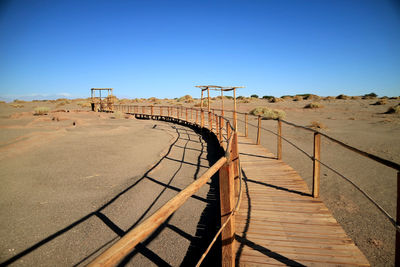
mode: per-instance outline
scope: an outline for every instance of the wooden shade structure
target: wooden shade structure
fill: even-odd
[[[219,91],[220,91],[221,95],[221,115],[224,116],[224,107],[223,92],[232,91],[233,91],[234,108],[233,112],[234,122],[234,127],[236,132],[237,130],[237,123],[236,102],[236,89],[239,88],[245,88],[242,86],[226,87],[214,85],[197,85],[199,86],[194,86],[201,89],[201,110],[203,110],[203,102],[204,96],[203,92],[207,90],[208,108],[208,112],[211,112],[210,101],[210,90]]]
[[[112,94],[113,88],[91,88],[91,103],[92,111],[96,111],[113,110],[113,96]],[[102,96],[102,91],[107,91],[107,96]],[[98,91],[100,96],[96,96],[96,91]]]

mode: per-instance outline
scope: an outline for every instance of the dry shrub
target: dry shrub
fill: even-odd
[[[244,104],[252,102],[249,100],[251,99],[245,99],[247,98],[240,100],[239,103],[244,103]]]
[[[319,129],[327,129],[326,125],[323,124],[323,123],[316,121],[312,121],[310,125],[308,127],[318,130]]]
[[[160,100],[155,97],[151,97],[147,99],[149,102],[156,102]]]
[[[70,104],[71,102],[71,101],[65,98],[60,98],[56,100],[56,103],[64,103],[64,106],[66,104]]]
[[[304,108],[308,108],[313,109],[322,108],[324,107],[321,103],[317,102],[313,102],[311,103],[310,103],[305,106],[304,107]]]
[[[333,100],[336,98],[332,96],[328,96],[326,97],[321,98],[325,101],[328,101]]]
[[[203,107],[208,107],[208,101],[203,101]],[[201,102],[194,104],[193,107],[201,107]],[[212,101],[210,101],[210,106],[212,103]]]
[[[192,96],[188,95],[184,95],[186,96],[183,96],[177,99],[178,102],[192,103],[194,102],[194,98],[193,100]]]
[[[293,98],[293,97],[289,95],[288,95],[281,96],[282,99],[287,100],[292,100]]]
[[[21,108],[25,106],[21,104],[20,104],[11,104],[12,107],[17,108]]]
[[[351,96],[351,100],[359,100],[362,98],[359,96]]]
[[[265,107],[257,107],[249,112],[250,114],[263,117],[261,118],[264,119],[283,119],[286,115],[284,111],[276,109],[272,109]]]
[[[86,101],[83,101],[79,102],[76,104],[82,108],[86,108],[91,107],[91,103]]]
[[[313,94],[307,94],[306,96],[305,94],[304,100],[320,100],[321,98],[320,96]]]
[[[285,100],[281,98],[272,97],[274,98],[272,98],[268,101],[271,103],[275,103],[280,102]]]
[[[293,101],[302,101],[303,99],[303,97],[298,95],[297,95],[293,97]]]
[[[50,109],[51,108],[45,107],[38,107],[34,109],[34,115],[47,115],[49,113]]]
[[[0,104],[6,104],[6,102],[4,101],[0,101]]]
[[[387,99],[381,99],[376,102],[371,105],[386,105],[387,103]]]
[[[348,100],[350,97],[346,95],[342,94],[339,95],[335,98],[337,99],[344,100]]]
[[[20,104],[26,103],[27,101],[15,99],[13,102],[13,103]]]
[[[391,107],[384,113],[388,114],[400,114],[400,104],[398,104],[398,105]]]
[[[113,119],[121,119],[125,117],[123,113],[120,111],[116,111],[112,114],[114,115],[110,117]]]

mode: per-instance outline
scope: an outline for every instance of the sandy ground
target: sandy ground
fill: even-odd
[[[0,189],[0,212],[2,219],[0,223],[0,263],[21,266],[58,266],[85,265],[127,231],[137,225],[198,177],[213,163],[217,152],[208,147],[207,142],[198,132],[184,126],[155,121],[117,118],[112,114],[73,111],[67,112],[53,112],[44,116],[32,116],[33,103],[25,103],[23,108],[16,109],[4,104],[0,105],[0,137],[0,177],[2,185]],[[198,259],[209,240],[203,238],[216,231],[217,216],[209,216],[218,212],[218,199],[215,195],[215,179],[213,179],[162,225],[157,232],[137,247],[124,263],[129,266],[168,265],[176,266],[181,264],[192,265]],[[209,260],[218,262],[218,252],[214,252]]]
[[[314,120],[323,124],[327,128],[320,130],[326,134],[362,150],[400,164],[400,116],[395,114],[383,114],[389,107],[398,104],[400,100],[389,100],[388,104],[380,106],[372,105],[378,100],[340,100],[320,101],[325,107],[314,110],[302,108],[312,101],[287,101],[276,103],[268,103],[268,101],[259,99],[245,104],[239,102],[238,107],[240,111],[247,112],[255,107],[262,106],[284,110],[286,114],[286,120],[304,126],[309,126]],[[386,217],[350,184],[334,173],[323,166],[321,172],[321,197],[332,213],[348,234],[360,248],[373,266],[394,266],[395,229]],[[322,161],[350,179],[364,190],[396,219],[397,184],[396,171],[357,154],[327,140],[322,137],[321,157]],[[283,141],[283,159],[302,175],[308,185],[312,189],[312,161],[302,153],[287,143]],[[284,125],[282,129],[282,135],[312,156],[313,150],[313,134],[300,129]],[[277,147],[276,136],[262,130],[261,144],[268,148],[271,152],[276,153]],[[262,120],[262,126],[277,133],[277,121]],[[256,127],[249,127],[249,136],[256,141]],[[239,130],[244,132],[244,123],[239,121]],[[212,107],[218,108],[220,102],[214,101]],[[251,119],[250,124],[257,125],[257,120]],[[225,105],[228,109],[232,106],[226,100]],[[238,120],[244,120],[243,114]]]
[[[389,100],[386,105],[371,105],[378,100],[336,100],[320,101],[325,107],[313,110],[303,108],[311,100],[270,103],[265,99],[252,100],[248,103],[238,103],[239,111],[247,112],[257,106],[264,106],[285,110],[287,120],[300,125],[308,126],[315,121],[326,125],[321,131],[348,144],[386,159],[399,163],[400,159],[400,116],[395,114],[383,114],[389,107],[398,104],[400,100]],[[361,249],[373,266],[394,266],[394,252],[395,230],[389,221],[363,196],[348,183],[331,171],[322,166],[321,173],[321,197],[348,234]],[[27,119],[23,112],[31,112],[33,104],[24,104],[23,108],[11,109],[1,103],[0,110],[2,115],[1,124],[0,156],[9,161],[2,161],[2,173],[7,172],[11,173],[10,167],[15,171],[22,166],[35,166],[40,160],[34,161],[40,154],[43,158],[44,153],[32,155],[25,159],[17,158],[25,154],[25,149],[30,152],[27,155],[36,151],[37,144],[52,142],[53,157],[46,157],[46,160],[57,157],[66,148],[56,145],[59,139],[52,139],[52,135],[46,131],[57,132],[61,136],[66,136],[73,131],[55,128],[50,130],[35,125],[52,123],[65,124],[72,129],[71,122],[60,119],[57,123],[45,121],[41,118],[36,118],[34,124],[31,118]],[[358,155],[322,138],[321,157],[322,161],[352,180],[376,200],[391,216],[395,217],[396,201],[396,171]],[[170,261],[162,255],[163,248],[176,246],[182,251],[181,244],[173,239],[163,239],[159,234],[150,244],[144,243],[151,250],[144,250],[132,254],[132,262],[163,264]],[[284,141],[283,146],[283,159],[297,170],[312,189],[312,161],[303,154]],[[312,154],[313,134],[303,130],[283,125],[283,136],[291,141],[308,154]],[[133,165],[119,157],[114,159],[113,163],[127,163],[121,167],[116,168],[109,166],[103,170],[113,174],[117,169],[133,179],[131,173],[142,174],[153,161]],[[37,236],[31,234],[35,240],[30,243],[21,240],[18,249],[8,245],[15,241],[6,241],[7,246],[2,247],[1,258],[5,259],[19,253],[47,235]],[[176,213],[162,230],[176,236],[186,237],[193,236],[194,230],[174,231],[175,228],[168,225],[182,221],[186,211],[182,210],[183,214]],[[108,242],[112,242],[119,230],[108,230],[108,237],[97,243],[85,242],[94,246],[88,249],[82,254],[94,253]],[[167,190],[158,198],[160,191],[165,190],[160,187],[148,200],[152,204],[155,198],[162,202],[152,205],[147,202],[143,209],[154,208],[174,194]],[[261,143],[272,152],[276,153],[276,137],[266,131],[262,131]],[[23,179],[17,183],[18,179],[9,179],[11,185],[20,186],[26,190],[36,188],[33,184],[25,185],[30,179]],[[22,223],[27,216],[32,216],[32,212],[26,210],[19,216],[7,215],[14,218],[15,224]],[[159,167],[153,170],[165,184],[173,177],[171,173],[163,177],[164,173]],[[262,126],[276,132],[276,121],[262,120]],[[108,119],[106,125],[114,123],[114,126],[100,126],[93,133],[99,135],[99,130],[105,127],[117,128],[123,126]],[[87,232],[84,237],[92,235],[96,232],[95,222],[89,227],[82,227]],[[9,199],[2,196],[1,209],[3,215],[12,204],[3,202]],[[138,127],[152,127],[160,122],[139,121]],[[171,100],[162,100],[159,105],[183,105]],[[87,138],[87,144],[93,144],[92,151],[97,151],[99,143],[94,144],[95,140]],[[165,165],[177,164],[174,168],[179,168],[179,162],[164,158]],[[193,255],[189,253],[180,253],[178,259],[174,263],[185,262],[189,257],[179,258],[183,255]],[[256,135],[256,128],[249,126],[249,134],[255,141]],[[118,156],[125,148],[120,139],[116,137],[121,143],[121,147],[111,155]],[[14,127],[15,121],[19,121],[19,125],[33,126],[29,131],[22,126],[18,129]],[[35,173],[26,168],[17,171],[28,176]],[[99,205],[82,213],[78,219],[102,206]],[[59,224],[55,224],[52,231],[48,229],[48,235],[62,228]],[[213,108],[220,108],[220,100],[214,100],[212,104]],[[232,102],[225,100],[225,109],[232,109]],[[109,199],[114,193],[105,194],[98,199]],[[160,158],[159,153],[165,146],[156,151],[153,159]],[[29,195],[35,195],[26,191],[14,200]],[[109,178],[95,185],[111,184]],[[239,120],[239,131],[244,132],[244,124]],[[4,186],[1,190],[10,195],[11,190]],[[80,169],[71,167],[63,172],[72,172]],[[9,237],[10,227],[1,234]],[[145,178],[147,184],[155,188],[150,179]],[[137,156],[133,144],[131,157]],[[38,218],[49,218],[49,214],[39,215]],[[105,140],[104,146],[106,152],[110,147]],[[26,229],[31,230],[35,229],[35,225],[31,224]],[[56,214],[50,220],[57,221],[57,217],[62,215]],[[130,125],[135,122],[131,120],[122,120]],[[85,121],[76,118],[78,126]],[[250,124],[257,125],[256,120],[250,119]],[[96,175],[88,171],[84,177]],[[72,157],[65,156],[64,162],[68,162]],[[94,153],[88,153],[87,158],[92,158]],[[119,229],[126,230],[126,226],[120,225]],[[192,107],[193,103],[184,104],[184,106]],[[174,177],[171,183],[175,183],[179,180]],[[97,219],[97,223],[104,226],[101,220]],[[149,101],[138,105],[150,105]],[[139,167],[144,167],[140,172],[135,170]],[[181,158],[182,154],[177,153],[176,158]],[[64,177],[71,177],[65,173],[60,175]],[[27,145],[18,145],[27,140]],[[179,146],[184,148],[184,139]],[[131,224],[137,217],[128,220]],[[103,160],[104,166],[110,161]],[[244,116],[238,116],[240,120],[244,120]],[[121,188],[128,184],[122,182]],[[97,114],[102,117],[111,115]],[[150,251],[157,251],[155,256]],[[80,261],[86,258],[79,256]],[[35,134],[39,128],[41,133]],[[42,226],[47,230],[50,226]],[[181,241],[187,245],[189,241]],[[66,108],[74,109],[73,105]],[[98,155],[98,160],[104,158]],[[213,193],[208,198],[213,199]],[[159,136],[166,136],[165,132]],[[193,221],[198,221],[197,216]],[[70,263],[76,264],[77,260]],[[7,149],[11,147],[19,149]],[[197,249],[188,250],[193,252]],[[158,126],[154,129],[160,130]],[[161,247],[161,251],[156,250]],[[230,117],[229,113],[225,114]]]

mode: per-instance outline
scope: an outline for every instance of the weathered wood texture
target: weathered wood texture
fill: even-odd
[[[369,266],[367,259],[346,234],[323,203],[319,198],[313,198],[304,180],[288,165],[262,147],[254,144],[251,140],[245,137],[239,137],[239,153],[245,181],[242,203],[235,219],[236,227],[236,261],[240,266],[264,265],[317,266],[336,266],[348,265]]]

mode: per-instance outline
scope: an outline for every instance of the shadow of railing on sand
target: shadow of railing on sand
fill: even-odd
[[[178,192],[183,189],[170,185],[174,178],[185,164],[194,165],[184,161],[187,145],[191,141],[191,137],[185,138],[181,137],[182,133],[179,131],[187,131],[186,127],[192,128],[196,133],[202,146],[197,161],[197,166],[192,179],[196,179],[201,167],[199,164],[203,153],[204,146],[201,139],[207,142],[215,142],[206,135],[204,135],[196,128],[184,124],[185,128],[170,127],[177,133],[177,137],[170,146],[164,156],[140,178],[136,181],[117,194],[110,200],[99,208],[51,235],[47,237],[0,264],[0,266],[5,266],[13,263],[66,233],[93,217],[97,217],[110,229],[114,232],[117,236],[106,242],[75,264],[75,266],[83,264],[94,255],[112,243],[118,238],[123,236],[137,225],[146,216],[157,201],[168,188]],[[217,232],[209,229],[217,229],[219,222],[219,217],[214,215],[219,212],[218,189],[217,179],[214,177],[211,182],[210,190],[207,195],[207,199],[193,194],[192,198],[207,203],[200,220],[197,225],[196,237],[194,237],[168,222],[174,216],[172,215],[150,236],[143,242],[138,245],[120,264],[121,267],[128,262],[135,254],[139,253],[157,265],[170,265],[159,256],[151,250],[146,247],[166,227],[183,237],[191,242],[190,247],[197,247],[202,244],[208,244],[208,241],[198,242],[204,237],[206,241]],[[121,229],[118,225],[101,212],[145,179],[164,187],[163,189],[136,222],[126,230]],[[168,159],[173,147],[183,139],[187,141],[185,146],[180,146],[183,150],[182,157],[179,167],[171,177],[167,183],[159,182],[154,177],[150,177],[150,173],[164,161]],[[212,145],[208,145],[207,158],[210,166],[214,164],[220,155],[220,151],[214,151],[216,146]],[[184,263],[190,264],[198,260],[192,257],[193,252],[190,248],[186,256],[185,255]],[[207,231],[203,231],[206,225],[208,227]]]

